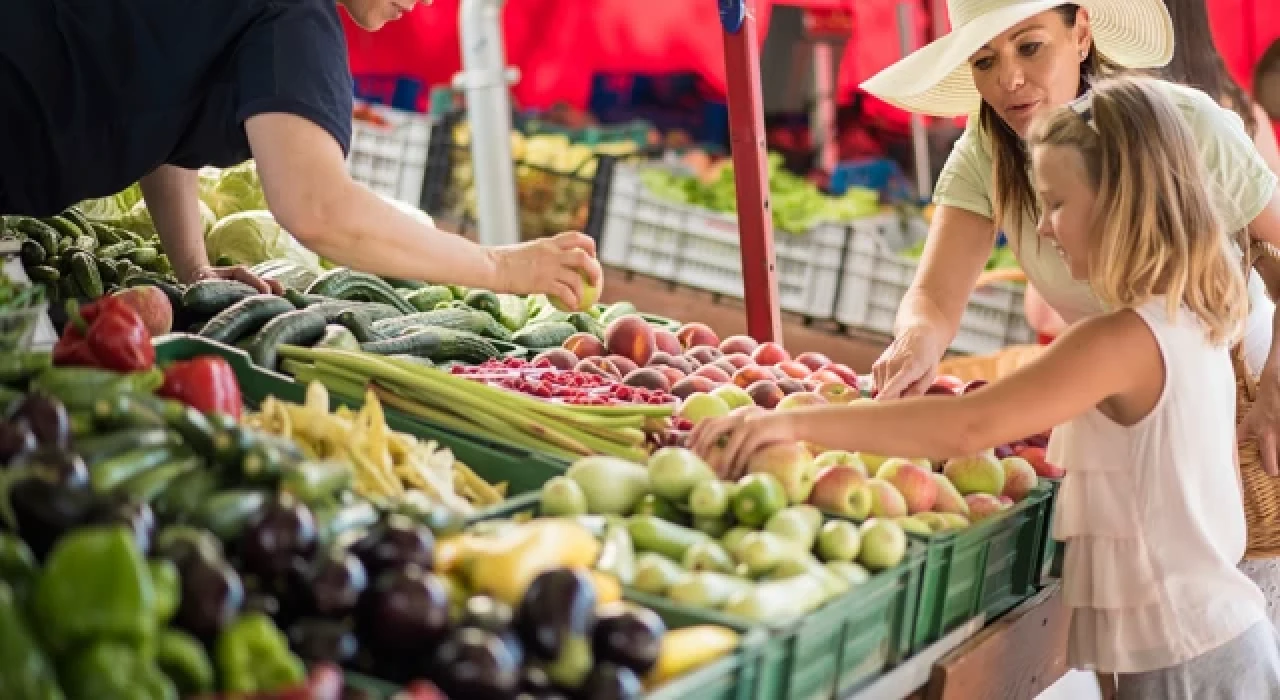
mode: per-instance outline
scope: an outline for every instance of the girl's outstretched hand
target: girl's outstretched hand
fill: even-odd
[[[725,417],[706,419],[695,427],[689,438],[689,446],[709,464],[721,479],[736,480],[746,472],[747,464],[752,456],[762,449],[777,443],[793,442],[797,439],[791,415],[785,412],[769,412],[755,406],[739,408]]]

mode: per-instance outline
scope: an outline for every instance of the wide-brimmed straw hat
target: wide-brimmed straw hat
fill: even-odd
[[[869,93],[902,109],[932,116],[951,117],[971,114],[979,104],[980,97],[973,80],[968,59],[988,42],[1028,18],[1068,3],[1061,0],[947,0],[952,31],[909,55],[864,82],[861,86]],[[1073,0],[1088,11],[1095,49],[1112,62],[1131,69],[1162,67],[1172,59],[1174,45],[1172,22],[1163,0]]]

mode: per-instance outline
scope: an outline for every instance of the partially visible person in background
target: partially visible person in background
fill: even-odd
[[[1253,77],[1253,96],[1256,102],[1265,112],[1271,121],[1280,122],[1280,39],[1276,39],[1264,52],[1256,65]]]
[[[1037,336],[1037,343],[1041,345],[1047,345],[1064,331],[1067,325],[1060,315],[1054,310],[1032,284],[1028,283],[1025,288],[1024,299],[1024,315],[1028,324]]]

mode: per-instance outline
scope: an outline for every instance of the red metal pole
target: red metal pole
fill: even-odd
[[[734,170],[748,334],[760,342],[782,342],[772,233],[767,160],[756,23],[744,0],[718,0],[723,30],[728,99],[731,150]]]

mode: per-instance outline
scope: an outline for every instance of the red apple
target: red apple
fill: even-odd
[[[816,371],[828,365],[832,362],[829,358],[821,353],[810,351],[801,354],[794,359],[806,366],[812,371]]]
[[[161,288],[149,285],[140,285],[117,292],[113,296],[135,311],[152,337],[167,334],[172,330],[173,316],[173,306]]]
[[[772,366],[791,359],[790,355],[781,345],[771,342],[760,344],[752,354],[753,360],[759,364]]]

